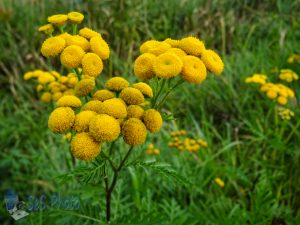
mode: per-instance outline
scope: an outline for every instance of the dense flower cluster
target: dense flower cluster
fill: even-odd
[[[146,153],[149,155],[159,155],[160,154],[160,150],[157,148],[155,148],[154,143],[153,145],[152,143],[148,145],[146,149]]]
[[[283,80],[290,83],[291,82],[299,79],[298,75],[293,71],[289,69],[282,69],[281,71],[280,69],[279,79]]]
[[[145,100],[151,96],[152,88],[145,83],[140,82],[130,86],[128,81],[121,77],[113,77],[106,82],[105,87],[108,89],[99,90],[94,93],[92,99],[81,106],[81,100],[75,96],[65,96],[59,99],[56,105],[57,107],[50,115],[48,122],[49,129],[55,133],[66,133],[71,129],[76,133],[71,142],[71,147],[74,157],[83,160],[90,160],[95,158],[100,152],[100,147],[103,142],[113,142],[121,136],[123,136],[124,142],[130,145],[139,145],[145,142],[147,135],[147,130],[153,133],[158,132],[162,126],[163,121],[159,112],[154,109],[149,109],[144,106]]]
[[[287,62],[290,63],[300,63],[300,54],[293,54],[288,58]]]
[[[143,80],[147,80],[156,76],[165,79],[169,79],[179,75],[186,81],[192,83],[201,83],[206,79],[207,71],[209,71],[217,75],[222,74],[224,67],[223,61],[217,53],[210,49],[206,49],[203,42],[197,38],[192,36],[183,38],[180,40],[174,40],[169,38],[163,41],[151,40],[144,42],[140,47],[140,56],[135,60],[134,67],[134,72],[137,77]]]
[[[260,85],[260,91],[266,94],[266,96],[270,99],[275,100],[281,105],[285,105],[288,103],[288,99],[291,99],[295,97],[295,94],[293,90],[285,85],[280,83],[276,83],[268,82],[268,78],[267,75],[263,74],[255,74],[251,76],[246,78],[245,81],[247,83],[255,83]],[[294,76],[294,78],[290,79],[296,79],[296,75],[295,77],[294,75],[291,70],[281,70],[280,76],[279,74],[280,79],[286,79],[291,77],[288,76]]]
[[[181,151],[185,150],[189,152],[194,152],[199,150],[200,148],[209,146],[208,145],[207,142],[201,139],[196,139],[190,138],[186,136],[186,132],[185,130],[181,130],[176,132],[171,132],[171,135],[172,139],[170,143],[169,141],[169,147],[177,148],[180,152]]]
[[[41,49],[42,55],[48,58],[56,57],[60,57],[61,64],[68,69],[78,71],[79,67],[82,72],[78,75],[84,74],[91,77],[98,77],[101,73],[103,69],[103,60],[109,59],[110,50],[108,45],[101,35],[101,34],[86,27],[83,28],[77,32],[77,25],[81,23],[84,17],[81,13],[75,12],[71,12],[67,15],[61,14],[48,17],[48,22],[50,23],[39,28],[39,31],[44,32],[50,36],[43,42]],[[73,27],[73,33],[64,32],[68,21],[70,21]],[[58,31],[54,36],[56,30]]]
[[[280,107],[278,111],[278,113],[282,120],[290,120],[295,115],[293,111],[287,108],[281,107]]]

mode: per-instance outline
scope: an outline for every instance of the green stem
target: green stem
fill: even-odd
[[[107,177],[106,177],[105,181],[106,197],[106,222],[108,223],[110,222],[111,212],[111,196],[116,184],[118,176],[121,170],[129,156],[132,151],[133,147],[132,145],[124,157],[121,161],[118,167],[114,170],[114,174],[112,182],[110,186],[109,185]]]
[[[163,79],[162,82],[161,86],[159,88],[158,92],[155,96],[152,104],[152,107],[155,108],[157,101],[166,83],[166,79]]]
[[[291,139],[293,135],[297,130],[300,126],[300,121],[299,120],[297,124],[296,125],[296,127],[295,125],[293,129],[285,140],[285,143],[288,143],[290,139]]]
[[[77,26],[78,28],[77,24],[72,24],[72,31],[73,35],[76,35],[77,33]]]

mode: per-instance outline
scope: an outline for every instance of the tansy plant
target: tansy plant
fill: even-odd
[[[216,52],[205,48],[204,43],[195,37],[187,37],[180,40],[167,39],[163,41],[149,40],[140,46],[140,54],[134,62],[134,73],[136,77],[144,81],[131,84],[123,77],[115,77],[108,79],[102,89],[95,90],[96,80],[103,70],[103,61],[109,58],[110,50],[108,45],[99,33],[89,28],[84,27],[78,31],[78,26],[83,20],[84,16],[77,12],[72,12],[67,15],[56,15],[48,17],[49,24],[40,27],[39,31],[44,32],[48,37],[42,44],[41,53],[52,62],[56,60],[60,62],[62,68],[61,72],[35,70],[24,75],[24,80],[37,79],[37,91],[42,93],[41,100],[45,102],[55,101],[55,108],[49,116],[48,127],[53,133],[64,134],[70,141],[70,147],[72,155],[75,159],[91,163],[100,168],[106,194],[106,219],[109,223],[111,216],[111,197],[119,176],[135,146],[144,144],[149,133],[158,133],[163,125],[163,118],[159,110],[172,90],[184,82],[199,84],[205,80],[209,71],[217,75],[222,73],[224,65],[220,57]],[[185,149],[189,151],[196,151],[202,146],[206,146],[206,142],[187,139],[184,142]],[[124,146],[128,145],[128,151],[118,161],[113,152],[120,151],[120,145]],[[159,150],[152,146],[148,146],[148,154],[159,154]],[[93,171],[88,171],[88,181],[93,175]]]

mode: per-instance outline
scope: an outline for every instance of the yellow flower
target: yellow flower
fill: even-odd
[[[215,178],[214,181],[219,187],[223,188],[225,185],[224,181],[219,178]]]
[[[63,51],[66,44],[65,40],[63,38],[57,37],[50,37],[45,40],[42,45],[41,50],[42,55],[46,57],[54,57],[61,53]]]
[[[145,126],[141,120],[134,118],[130,118],[123,123],[122,127],[122,131],[124,142],[130,145],[137,145],[142,144],[145,142],[147,135],[147,130]]]
[[[46,103],[50,103],[52,98],[51,94],[48,92],[44,92],[41,96],[40,98],[42,102]]]
[[[48,121],[48,126],[51,131],[55,133],[63,133],[70,129],[73,125],[75,118],[75,114],[73,110],[71,108],[67,107],[60,107],[60,108],[53,109],[55,110],[50,114]]]
[[[77,108],[81,106],[81,101],[78,97],[74,96],[65,96],[61,97],[58,101],[57,100],[56,107],[66,107]]]
[[[36,86],[36,91],[39,92],[42,90],[43,90],[43,85],[39,84]]]
[[[266,94],[267,94],[267,97],[271,99],[275,99],[277,96],[277,92],[271,89],[272,90],[268,90]]]
[[[111,99],[105,100],[102,105],[103,109],[103,113],[108,115],[112,116],[117,119],[122,119],[127,117],[127,115],[126,104],[121,99],[117,98],[113,98]]]
[[[59,79],[61,75],[57,72],[55,71],[50,71],[51,76],[52,75],[57,79]]]
[[[60,83],[65,84],[68,82],[68,77],[64,76],[62,76],[58,79]]]
[[[100,153],[101,149],[101,147],[100,143],[96,141],[87,133],[83,132],[84,133],[79,133],[75,135],[72,139],[71,144],[71,151],[74,157],[80,160],[88,160],[86,161],[92,160],[97,157]]]
[[[287,103],[287,98],[282,96],[280,96],[277,98],[277,102],[281,105],[286,105]]]
[[[66,42],[67,44],[67,46],[75,45],[81,47],[85,52],[89,50],[90,48],[90,44],[88,40],[81,36],[77,35],[73,35],[73,36],[68,37]]]
[[[92,100],[88,102],[82,107],[83,112],[84,111],[88,110],[89,111],[93,111],[99,114],[103,113],[103,107],[102,105],[103,103],[97,100]]]
[[[63,139],[69,142],[70,142],[72,138],[72,134],[73,133],[70,132],[66,133],[63,137]]]
[[[86,28],[82,28],[79,32],[79,35],[88,39],[92,39],[90,38],[97,36],[101,37],[101,35],[97,32],[92,30],[92,29],[85,27]]]
[[[205,46],[203,42],[197,38],[192,36],[184,38],[179,41],[179,45],[178,47],[184,50],[187,54],[191,55],[198,56],[198,57],[202,55],[203,51],[205,50]]]
[[[111,78],[106,82],[105,87],[110,90],[113,91],[120,91],[129,86],[129,82],[125,79],[121,77],[114,77],[112,78]]]
[[[93,96],[94,101],[95,100],[104,101],[115,97],[115,96],[114,92],[112,92],[108,90],[98,90],[98,92],[97,90]]]
[[[86,96],[90,93],[92,92],[95,87],[95,79],[83,79],[77,83],[74,90],[75,91],[75,95],[80,97],[82,96]]]
[[[169,44],[172,48],[176,48],[179,47],[179,40],[176,40],[169,38],[166,39],[162,42],[165,42]]]
[[[161,42],[154,40],[150,40],[145,42],[140,46],[140,50],[141,54],[145,53],[149,53],[153,54],[157,56],[164,53],[169,49],[172,48],[170,47],[172,46],[165,42]]]
[[[218,54],[212,50],[205,50],[201,56],[201,59],[204,63],[208,70],[216,75],[220,75],[223,72],[224,68],[224,64],[222,60]]]
[[[195,84],[201,83],[206,79],[207,73],[206,68],[203,62],[198,58],[194,56],[188,55],[190,56],[185,56],[183,60],[183,68],[181,74],[183,79],[191,83],[197,83]]]
[[[136,105],[129,105],[127,108],[127,117],[130,118],[136,118],[141,119],[144,113],[144,109],[140,106]]]
[[[144,95],[151,98],[153,97],[153,92],[151,87],[147,84],[143,82],[139,82],[134,84],[133,83],[132,87],[137,89]]]
[[[32,78],[33,78],[33,72],[26,72],[23,76],[24,81],[25,80],[28,80]]]
[[[52,96],[53,101],[57,102],[55,101],[57,101],[63,96],[62,92],[55,92]]]
[[[247,77],[245,80],[246,83],[255,83],[262,84],[262,85],[266,83],[267,77],[265,74],[253,74],[251,77]]]
[[[46,72],[45,72],[38,77],[38,83],[40,84],[44,84],[42,85],[55,81],[55,79],[50,73]]]
[[[144,112],[143,119],[144,123],[147,128],[151,133],[155,133],[159,131],[161,129],[163,121],[161,116],[159,112],[154,109],[149,109]]]
[[[67,81],[67,83],[68,87],[73,88],[74,88],[74,87],[79,81],[78,77],[69,77]]]
[[[279,107],[279,111],[278,113],[281,118],[281,119],[285,120],[289,120],[295,115],[293,111],[287,108]]]
[[[293,54],[288,58],[287,62],[290,63],[300,63],[300,55],[298,54]]]
[[[154,71],[157,76],[163,78],[168,79],[174,77],[179,74],[180,74],[181,70],[182,70],[183,64],[179,57],[177,55],[170,53],[166,53],[162,54],[157,57],[156,58],[154,62]]]
[[[63,94],[64,96],[75,95],[74,90],[73,89],[69,89],[65,91],[64,92]]]
[[[47,19],[49,23],[59,26],[63,25],[68,19],[68,16],[63,14],[56,14],[58,15],[54,15],[47,18],[49,19]]]
[[[80,24],[83,20],[84,19],[84,15],[78,12],[70,12],[69,14],[68,12],[68,17],[71,22],[76,24]]]
[[[279,78],[282,80],[284,80],[288,82],[292,82],[294,80],[298,80],[299,78],[297,74],[293,71],[289,69],[284,69],[280,70],[280,73]]]
[[[61,54],[60,57],[61,62],[63,66],[70,69],[77,68],[81,63],[81,61],[85,53],[81,47],[75,45],[71,45],[71,46],[66,47]]]
[[[68,42],[70,38],[71,40],[72,36],[72,35],[66,32],[64,33],[63,33],[59,35],[55,36],[58,37],[62,38],[66,41],[66,45]]]
[[[47,24],[45,25],[44,25],[38,28],[39,33],[40,32],[43,32],[47,34],[51,34],[54,30],[54,28],[52,24]]]
[[[98,55],[102,60],[108,59],[110,54],[110,50],[108,45],[106,41],[101,38],[101,36],[95,36],[90,39],[91,51]]]
[[[134,65],[134,74],[139,78],[143,80],[151,79],[155,74],[154,73],[153,67],[154,61],[156,57],[155,55],[149,53],[145,53],[143,54],[142,54],[135,60]]]
[[[144,102],[144,97],[143,95],[138,89],[130,87],[127,87],[122,90],[120,94],[120,98],[124,100],[127,104],[132,105],[138,105]]]
[[[166,53],[172,53],[176,55],[177,55],[182,61],[184,57],[188,55],[181,49],[179,48],[172,48],[168,50],[167,49]]]
[[[89,128],[89,124],[92,118],[98,114],[96,112],[87,110],[88,111],[82,111],[75,116],[75,120],[74,124],[72,128],[77,132],[88,132]]]
[[[113,117],[105,114],[101,114],[92,118],[89,125],[89,130],[94,139],[101,142],[109,142],[113,141],[117,139],[120,133],[120,125],[118,121]]]
[[[97,77],[99,76],[103,69],[103,65],[102,61],[99,56],[94,53],[89,53],[85,54],[82,60],[82,66],[84,74],[89,75],[87,76]]]

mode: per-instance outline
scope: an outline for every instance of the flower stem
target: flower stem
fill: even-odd
[[[108,223],[110,222],[111,212],[111,196],[117,182],[117,179],[119,174],[123,167],[131,152],[132,152],[133,147],[132,145],[124,157],[121,161],[118,167],[114,170],[114,174],[112,182],[110,186],[109,185],[107,177],[106,177],[105,181],[106,199],[106,222]]]
[[[162,82],[161,86],[160,86],[158,91],[154,98],[152,105],[153,108],[155,108],[157,101],[159,97],[162,92],[162,90],[163,90],[166,83],[166,79],[163,79]]]

